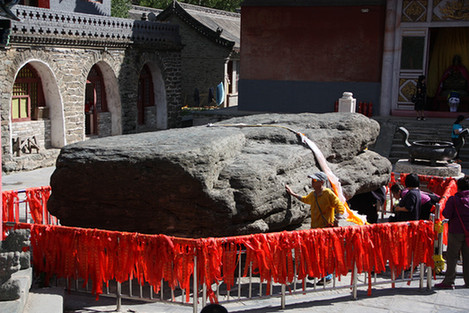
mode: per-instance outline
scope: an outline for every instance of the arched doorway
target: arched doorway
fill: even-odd
[[[108,112],[107,108],[106,93],[105,86],[102,73],[98,66],[94,65],[91,69],[88,75],[86,84],[85,95],[85,135],[89,136],[98,135],[99,133],[99,124],[98,117],[101,112]]]
[[[37,60],[33,60],[25,63],[18,68],[12,88],[10,108],[10,142],[18,139],[18,137],[25,138],[30,138],[35,137],[41,149],[59,148],[66,144],[63,103],[54,73],[47,64]]]
[[[154,106],[154,92],[153,81],[150,69],[149,69],[148,65],[144,65],[139,77],[138,86],[138,99],[137,103],[138,115],[138,125],[145,125],[145,108]]]

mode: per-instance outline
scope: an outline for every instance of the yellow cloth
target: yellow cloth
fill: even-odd
[[[452,63],[454,55],[460,55],[462,60],[462,65],[469,67],[469,28],[442,28],[438,30],[429,64],[427,84],[427,95],[430,97],[434,97],[437,91],[440,79],[445,71]]]
[[[337,210],[339,214],[344,214],[345,208],[343,204],[335,194],[333,191],[328,188],[325,188],[320,196],[317,197],[317,202],[316,201],[314,191],[300,199],[304,203],[311,205],[311,228],[321,228],[326,227],[334,223],[335,210]],[[327,222],[321,217],[321,211]],[[320,212],[317,204],[318,202],[321,210]]]

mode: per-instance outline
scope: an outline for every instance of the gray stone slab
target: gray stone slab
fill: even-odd
[[[64,288],[55,287],[49,288],[33,289],[30,293],[23,313],[42,313],[46,312],[51,313],[59,313],[63,312],[63,306]]]
[[[19,271],[12,274],[11,278],[19,282],[21,293],[19,299],[12,301],[0,301],[0,312],[5,313],[22,313],[24,309],[31,285],[32,279],[32,270],[33,269],[29,268],[24,270]]]
[[[449,163],[443,162],[438,166],[430,166],[425,164],[413,163],[406,159],[398,160],[394,166],[394,172],[399,173],[414,173],[422,175],[426,175],[446,177],[453,177],[458,178],[463,176],[460,165],[455,163]]]

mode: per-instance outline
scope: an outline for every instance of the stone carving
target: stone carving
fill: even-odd
[[[103,138],[73,144],[62,148],[51,180],[52,194],[48,203],[48,210],[60,219],[62,225],[148,233],[161,233],[171,235],[189,237],[224,236],[295,229],[308,222],[309,208],[288,196],[283,186],[287,182],[292,188],[305,194],[311,190],[308,174],[319,170],[319,166],[311,150],[299,141],[299,136],[280,126],[287,126],[304,134],[320,148],[330,168],[340,180],[346,197],[376,189],[389,181],[392,168],[390,161],[367,149],[377,139],[380,124],[358,113],[306,114],[264,114],[235,118],[219,123],[214,127],[202,126]],[[242,123],[256,127],[222,127],[221,125]],[[268,123],[275,127],[259,127]]]
[[[5,17],[12,20],[19,21],[21,20],[11,11],[11,10],[14,5],[18,4],[19,0],[1,0],[0,3],[0,16]]]
[[[23,250],[28,250],[30,243],[29,239],[30,231],[28,230],[14,230],[9,235],[1,244],[0,255],[0,301],[9,301],[19,299],[21,295],[21,288],[19,282],[11,278],[12,274],[20,270],[30,268],[30,252]]]

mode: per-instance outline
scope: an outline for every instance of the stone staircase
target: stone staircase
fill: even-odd
[[[393,165],[400,159],[409,159],[408,150],[403,143],[403,135],[396,130],[401,126],[407,129],[409,133],[409,142],[420,140],[437,141],[447,141],[451,142],[451,129],[455,119],[439,118],[428,118],[424,121],[419,121],[414,118],[406,117],[377,117],[376,120],[381,124],[381,132],[376,145],[371,149],[388,158]],[[469,166],[469,142],[460,150],[460,157],[463,162],[461,164],[463,173]],[[469,121],[464,121],[463,126],[469,127]],[[380,150],[374,148],[381,146]]]

